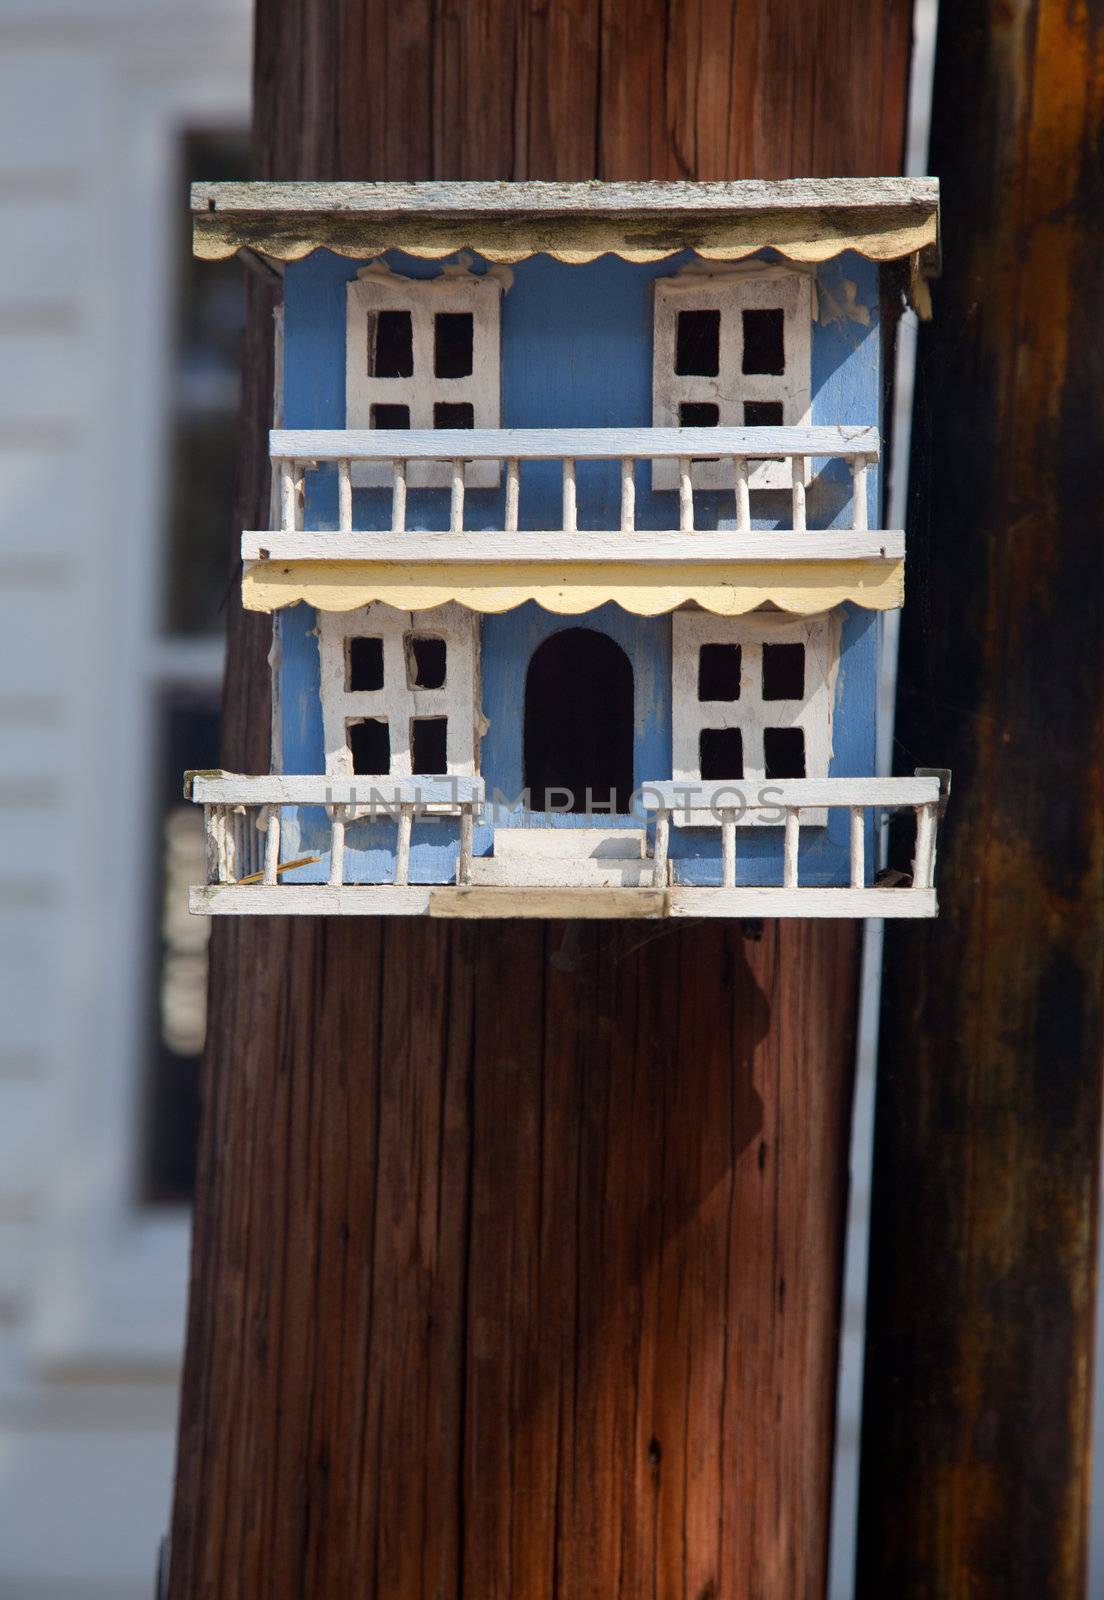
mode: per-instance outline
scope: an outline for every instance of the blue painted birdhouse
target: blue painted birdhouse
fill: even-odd
[[[624,917],[933,915],[938,778],[876,776],[875,723],[882,616],[903,603],[904,532],[882,528],[883,406],[895,318],[907,294],[922,311],[938,250],[938,194],[934,180],[877,179],[723,183],[200,185],[192,192],[197,253],[215,259],[243,249],[269,259],[284,278],[277,342],[271,526],[242,534],[244,605],[272,615],[273,765],[269,775],[190,774],[189,793],[207,807],[209,882],[193,891],[193,909],[214,913]],[[880,817],[901,808],[916,814],[912,869],[879,882]]]

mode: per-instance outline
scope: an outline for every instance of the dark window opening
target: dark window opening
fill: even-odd
[[[524,731],[524,780],[533,810],[586,812],[588,789],[591,807],[627,815],[633,789],[634,694],[632,666],[624,650],[606,635],[587,628],[568,628],[552,635],[537,648],[530,661],[525,684]]]
[[[749,401],[744,403],[744,425],[748,427],[771,426],[783,426],[783,403],[774,401]]]
[[[177,149],[177,182],[165,226],[173,246],[173,346],[167,395],[167,447],[165,497],[161,508],[166,549],[160,625],[173,634],[191,636],[221,632],[220,598],[225,590],[228,553],[235,537],[233,522],[242,334],[245,312],[245,276],[237,259],[202,261],[193,256],[190,220],[185,199],[190,182],[247,178],[249,131],[227,127],[184,130]]]
[[[719,309],[680,311],[677,316],[676,335],[675,373],[679,375],[715,376],[719,373],[720,317]]]
[[[757,309],[742,311],[743,338],[742,371],[746,374],[763,374],[782,375],[785,369],[784,344],[784,312],[780,309]]]
[[[713,643],[701,646],[699,651],[698,696],[699,701],[734,701],[740,698],[742,651],[740,644]]]
[[[400,378],[413,376],[412,320],[410,311],[385,310],[369,315],[367,320],[369,373],[378,378]]]
[[[804,699],[805,669],[805,646],[799,643],[772,644],[767,642],[762,648],[762,699],[771,701],[784,700],[800,700]]]
[[[411,719],[412,772],[416,775],[441,775],[447,772],[447,717]]]
[[[410,430],[410,413],[409,406],[394,404],[372,404],[370,412],[370,426],[375,429],[392,430]]]
[[[805,778],[806,774],[804,731],[800,728],[766,728],[764,732],[765,775],[769,779]]]
[[[446,680],[447,650],[445,639],[431,636],[409,635],[406,639],[406,661],[408,685],[413,688],[438,689],[444,686]]]
[[[469,402],[439,402],[434,404],[434,428],[439,429],[474,429],[474,411],[473,404]]]
[[[437,378],[456,379],[471,375],[473,368],[474,321],[472,312],[460,313],[437,313],[434,320],[434,371]]]
[[[679,427],[715,427],[719,425],[719,408],[716,403],[706,402],[684,402],[679,404]]]
[[[373,718],[347,723],[347,740],[353,763],[354,775],[387,775],[390,771],[390,749],[389,728],[386,720]]]
[[[347,640],[346,659],[346,688],[350,691],[376,691],[381,689],[384,683],[383,642],[382,637],[352,637]]]
[[[702,781],[733,779],[742,780],[744,776],[742,734],[739,728],[701,729],[699,741],[699,761]]]

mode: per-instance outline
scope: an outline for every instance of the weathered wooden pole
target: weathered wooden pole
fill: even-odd
[[[547,1597],[820,1596],[824,1582],[857,957],[855,924],[789,923],[748,941],[738,927],[322,922],[252,919],[216,926],[170,1592],[174,1600]],[[900,167],[911,7],[896,0],[872,16],[857,0],[687,6],[584,0],[479,5],[351,0],[336,7],[261,0],[257,14],[256,177],[716,177],[894,173]],[[224,763],[239,770],[267,770],[266,630],[258,617],[231,619]],[[248,355],[242,526],[263,526],[273,286],[256,278]]]
[[[1095,486],[1104,420],[1104,347],[1097,315],[1104,215],[1099,149],[1104,127],[1104,7],[967,0],[941,9],[934,100],[932,169],[942,180],[945,273],[934,289],[935,319],[922,336],[913,480],[920,497],[912,518],[910,604],[905,608],[898,732],[903,767],[937,749],[954,770],[954,796],[941,846],[939,925],[887,927],[881,1071],[878,1093],[860,1545],[860,1595],[1042,1600],[1083,1594],[1088,1499],[1094,1280],[1104,1015],[1104,550]]]

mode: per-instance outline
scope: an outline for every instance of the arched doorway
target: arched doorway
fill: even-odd
[[[630,661],[623,649],[605,634],[581,627],[563,630],[548,637],[532,655],[526,677],[524,715],[524,777],[533,810],[547,810],[549,805],[579,813],[586,811],[588,789],[591,806],[628,814],[633,787],[633,673]],[[565,808],[563,793],[547,796],[550,789],[571,791],[572,803]]]

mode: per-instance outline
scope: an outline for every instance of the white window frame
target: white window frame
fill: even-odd
[[[807,426],[811,420],[811,356],[814,284],[811,274],[780,266],[761,266],[751,272],[731,269],[713,274],[697,271],[655,281],[653,367],[653,426],[665,428],[679,427],[679,405],[690,401],[717,404],[719,427],[743,427],[745,401],[781,401],[783,427]],[[717,376],[681,375],[675,373],[678,314],[684,310],[720,310],[719,370]],[[744,310],[781,308],[784,315],[784,372],[780,375],[742,373]],[[696,461],[691,468],[694,487],[713,491],[735,488],[731,461]],[[751,466],[748,483],[752,490],[792,488],[790,462],[770,460]],[[678,488],[678,462],[670,459],[652,462],[652,489],[671,490]]]
[[[387,719],[390,738],[390,777],[412,776],[410,723],[413,718],[447,716],[447,773],[464,776],[476,775],[478,754],[478,618],[458,604],[447,604],[432,610],[411,612],[376,603],[348,612],[319,614],[322,713],[327,775],[353,777],[353,761],[346,734],[349,721]],[[406,640],[410,634],[425,634],[444,639],[447,648],[445,685],[436,689],[414,688],[408,682]],[[364,635],[383,639],[383,687],[373,691],[352,691],[346,688],[347,641]]]
[[[827,778],[832,751],[833,706],[839,654],[839,624],[835,614],[797,617],[761,612],[730,619],[698,611],[676,611],[673,616],[672,663],[672,748],[674,781],[701,782],[699,739],[703,728],[740,728],[743,740],[744,785],[765,783],[764,730],[768,728],[801,727],[805,737],[806,777]],[[765,701],[762,697],[762,650],[765,643],[802,643],[805,648],[805,694],[801,701]],[[699,651],[706,644],[740,645],[741,651],[740,697],[732,701],[699,701],[698,696]],[[802,822],[822,826],[827,820],[827,810],[810,808],[802,812]],[[770,825],[750,811],[740,820],[743,826]]]
[[[362,270],[348,286],[346,333],[346,426],[351,429],[370,429],[373,404],[407,405],[412,430],[433,430],[435,402],[472,404],[474,427],[479,430],[500,427],[502,275],[493,271],[482,274],[448,271],[433,279],[408,279],[377,263]],[[368,373],[368,318],[382,311],[409,311],[412,320],[413,370],[411,377],[383,378]],[[471,313],[473,320],[472,374],[458,378],[438,378],[434,373],[434,319],[437,313]],[[449,488],[452,469],[446,452],[441,461],[411,461],[406,469],[409,487]],[[389,463],[353,463],[352,482],[358,487],[389,487],[392,481]],[[465,465],[465,485],[470,488],[495,488],[500,480],[500,463],[476,460]]]

